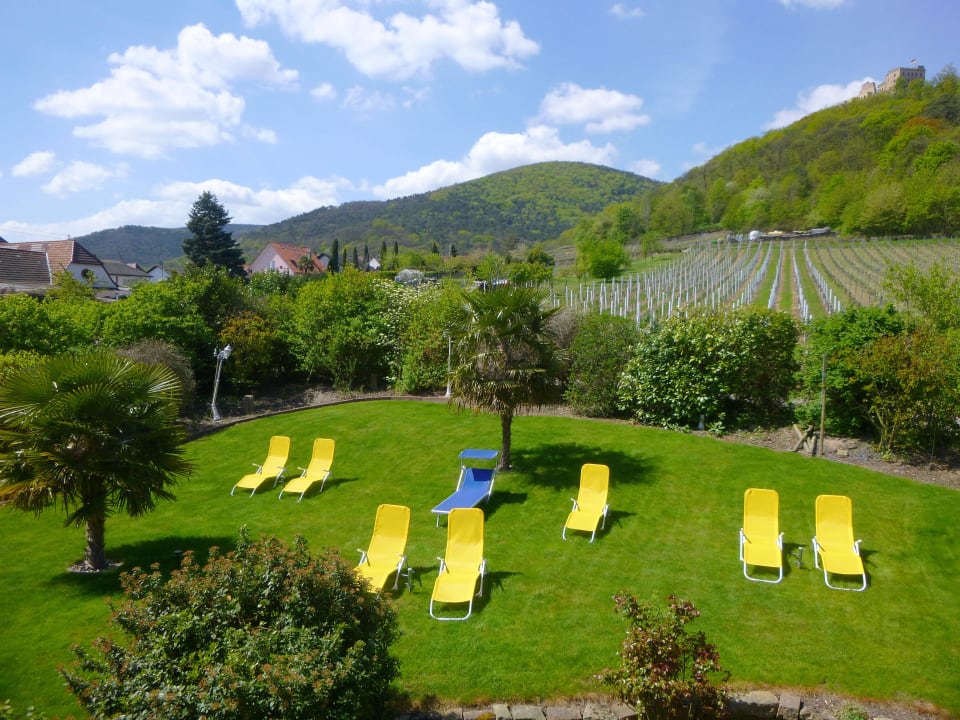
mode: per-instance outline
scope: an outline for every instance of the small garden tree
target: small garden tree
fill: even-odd
[[[692,603],[670,595],[666,609],[649,602],[641,602],[634,596],[619,594],[614,597],[617,609],[631,623],[619,652],[620,667],[602,672],[597,678],[604,684],[611,687],[623,701],[635,706],[645,720],[671,720],[675,718],[707,718],[720,716],[726,701],[726,691],[723,685],[730,675],[721,667],[716,647],[707,642],[703,632],[689,633],[685,626],[701,614]]]
[[[458,404],[494,412],[501,417],[502,446],[499,467],[505,469],[510,467],[511,434],[513,416],[524,407],[557,402],[562,394],[562,363],[549,321],[559,309],[544,307],[545,291],[526,287],[502,286],[487,292],[477,291],[465,292],[466,311],[458,326],[454,328],[455,366],[452,375],[452,394]]]
[[[242,530],[235,551],[223,555],[214,547],[205,566],[190,553],[185,554],[181,568],[167,578],[155,565],[150,573],[137,568],[121,577],[126,598],[114,608],[113,621],[120,633],[96,640],[93,651],[74,647],[78,660],[64,674],[71,690],[94,717],[232,720],[247,718],[361,720],[382,717],[390,683],[398,674],[398,663],[389,653],[398,631],[395,614],[386,601],[372,595],[361,578],[335,554],[312,558],[302,537],[290,549],[273,537],[252,543]]]
[[[6,376],[0,388],[0,504],[37,513],[59,503],[67,513],[66,523],[86,527],[86,549],[83,564],[93,571],[110,567],[105,552],[105,525],[107,516],[122,511],[135,518],[153,509],[158,500],[175,499],[170,489],[191,470],[182,453],[183,429],[176,423],[181,385],[169,367],[144,365],[102,350],[86,354],[54,356],[34,366],[18,368]]]

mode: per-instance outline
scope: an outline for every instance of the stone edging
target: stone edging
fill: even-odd
[[[638,720],[638,714],[635,709],[621,703],[607,703],[592,701],[546,705],[494,703],[487,707],[479,708],[453,708],[441,711],[417,711],[397,716],[394,720]],[[797,695],[787,692],[779,694],[765,689],[731,694],[726,717],[745,720],[759,719],[780,720],[834,720],[834,714],[828,711],[819,711],[806,703]],[[876,720],[886,720],[877,716]]]

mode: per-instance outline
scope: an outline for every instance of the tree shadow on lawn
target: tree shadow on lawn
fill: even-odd
[[[552,489],[578,488],[581,466],[586,463],[604,464],[610,468],[610,484],[630,482],[648,482],[651,469],[650,463],[621,451],[606,449],[599,450],[593,447],[574,443],[550,443],[513,451],[512,456],[514,470],[525,474],[534,484]]]
[[[193,536],[187,537],[176,535],[115,546],[107,546],[107,555],[113,562],[120,563],[117,567],[99,572],[71,572],[67,570],[50,578],[49,584],[68,587],[90,594],[106,594],[120,591],[120,574],[138,567],[151,572],[151,566],[156,563],[160,571],[166,575],[180,567],[183,554],[191,550],[200,563],[206,563],[210,548],[216,546],[224,554],[235,548],[237,537]]]

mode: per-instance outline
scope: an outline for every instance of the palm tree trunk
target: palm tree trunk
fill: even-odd
[[[501,414],[501,425],[502,447],[500,460],[498,466],[498,470],[509,470],[511,467],[511,440],[513,411],[503,411]]]
[[[105,516],[100,516],[87,518],[86,529],[86,540],[85,563],[90,569],[99,571],[107,568],[108,563],[105,554]]]

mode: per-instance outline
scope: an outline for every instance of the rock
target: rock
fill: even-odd
[[[582,720],[619,720],[617,714],[612,709],[596,704],[588,703],[584,708],[582,714]]]
[[[768,691],[752,691],[747,693],[734,695],[730,700],[727,710],[732,718],[776,718],[779,705],[779,700],[776,694]]]
[[[503,703],[495,703],[492,707],[495,720],[512,720],[512,715],[509,706]]]
[[[780,696],[776,717],[782,720],[799,720],[801,704],[801,700],[798,696],[791,694],[785,693]]]
[[[561,706],[547,706],[545,709],[546,720],[581,720],[582,714],[579,708],[566,705]]]
[[[511,711],[513,720],[545,720],[544,712],[540,706],[526,705],[511,706]]]

